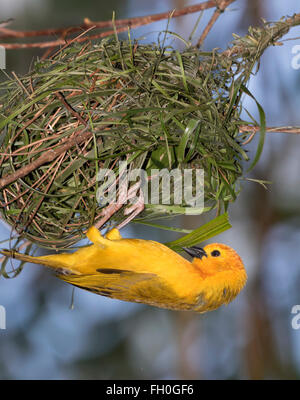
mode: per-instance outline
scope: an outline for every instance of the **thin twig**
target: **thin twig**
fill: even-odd
[[[123,26],[130,27],[137,24],[144,25],[159,21],[168,18],[171,12],[172,11],[167,11],[167,12],[132,18],[115,20],[113,25],[112,20],[106,21],[92,21],[87,18],[84,19],[84,23],[79,25],[60,28],[52,28],[43,30],[25,31],[19,31],[8,29],[3,26],[0,27],[0,39],[13,38],[38,37],[56,35],[64,35],[77,32],[81,32],[93,26],[96,28],[109,28],[114,26],[119,27]],[[201,11],[207,9],[212,8],[216,6],[216,0],[208,1],[195,5],[185,7],[179,10],[175,10],[172,16],[177,17]]]
[[[29,164],[15,171],[13,174],[7,175],[0,179],[0,189],[6,186],[20,178],[21,178],[48,162],[52,161],[61,154],[68,150],[75,145],[79,144],[88,139],[92,135],[91,131],[85,129],[80,131],[73,137],[63,141],[55,148],[49,150],[44,153],[38,158]]]
[[[71,42],[75,42],[80,43],[90,40],[94,40],[109,36],[115,33],[114,29],[109,31],[103,32],[97,34],[88,36],[84,36],[79,38],[74,39],[70,42],[65,39],[60,39],[52,41],[47,42],[27,43],[17,43],[13,44],[5,43],[0,43],[1,46],[7,49],[15,49],[38,48],[47,48],[52,47],[54,48],[62,45],[66,47],[70,45]],[[128,27],[122,27],[115,30],[119,33],[123,32],[128,30]],[[134,28],[141,25],[137,25],[131,27]]]
[[[298,26],[300,23],[300,12],[282,21],[278,22],[272,31],[271,35],[267,36],[263,42],[260,47],[261,54],[270,44],[271,42],[273,46],[283,45],[281,44],[283,43],[278,41],[282,36],[288,32],[291,27]],[[221,55],[229,58],[235,55],[246,56],[250,51],[248,47],[243,46],[235,45],[222,52]]]
[[[211,18],[200,37],[197,43],[197,48],[201,47],[205,39],[215,23],[220,15],[228,6],[230,4],[236,0],[216,0],[217,9],[214,12]]]
[[[244,146],[248,144],[252,141],[255,136],[256,133],[260,130],[260,126],[253,126],[241,125],[239,128],[240,133],[250,133],[249,137],[245,138],[247,139],[240,144]],[[281,127],[268,127],[266,128],[266,132],[273,133],[271,132],[276,132],[292,134],[300,134],[300,127],[283,126]]]
[[[300,127],[286,126],[281,126],[277,127],[267,127],[266,130],[267,132],[274,133],[276,132],[294,134],[300,134]],[[242,125],[238,128],[241,133],[245,132],[246,133],[248,132],[252,134],[255,133],[256,133],[260,130],[260,126],[252,126],[246,125]]]
[[[87,124],[86,122],[80,115],[66,100],[62,92],[57,92],[56,95],[58,98],[62,103],[70,112],[82,125],[87,126]]]
[[[4,28],[0,28],[0,38],[14,38],[37,37],[55,35],[59,35],[63,37],[57,40],[44,42],[28,43],[0,43],[3,48],[10,49],[35,48],[42,48],[55,47],[67,44],[66,36],[71,33],[80,32],[90,29],[108,28],[114,26],[112,21],[102,21],[96,22],[85,19],[83,24],[76,26],[54,29],[49,29],[37,31],[17,31]],[[170,17],[170,14],[174,18],[202,11],[216,6],[216,0],[211,0],[196,5],[185,7],[179,10],[169,11],[162,13],[120,20],[116,20],[114,23],[115,24],[117,33],[123,32],[128,30],[128,27],[135,28],[153,23]],[[90,36],[81,37],[76,39],[76,42],[82,42],[102,38],[110,35],[114,33],[114,29],[109,31],[103,32]]]

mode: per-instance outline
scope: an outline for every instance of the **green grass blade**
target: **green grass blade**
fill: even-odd
[[[266,131],[266,118],[265,113],[262,107],[255,98],[249,90],[243,85],[241,85],[242,90],[249,96],[254,100],[258,108],[260,119],[260,135],[259,142],[257,148],[257,150],[254,158],[250,166],[247,171],[248,173],[252,170],[259,160],[263,149],[265,139]]]
[[[191,119],[188,123],[185,129],[183,134],[179,145],[177,149],[177,158],[179,163],[183,162],[185,158],[185,152],[189,138],[193,136],[192,135],[195,129],[196,129],[200,122],[199,120]]]
[[[173,227],[168,226],[154,223],[149,222],[136,219],[132,221],[132,223],[136,223],[148,226],[159,229],[166,230],[174,232],[185,233],[190,233],[193,231],[191,230],[185,229]]]
[[[228,214],[226,213],[217,217],[211,221],[198,228],[194,230],[190,233],[176,240],[169,242],[163,244],[169,247],[175,251],[181,251],[183,247],[190,247],[198,244],[223,232],[231,228],[231,225],[228,218]]]

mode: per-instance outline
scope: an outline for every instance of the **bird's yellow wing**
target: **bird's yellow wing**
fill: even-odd
[[[100,295],[125,301],[143,303],[163,308],[180,309],[187,309],[191,308],[192,304],[186,304],[186,301],[179,297],[167,283],[155,274],[149,273],[141,273],[118,269],[109,268],[98,268],[97,274],[77,275],[58,275],[61,279],[73,285]]]

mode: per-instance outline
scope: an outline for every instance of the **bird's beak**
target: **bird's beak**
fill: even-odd
[[[202,259],[203,256],[207,257],[207,254],[203,248],[196,246],[194,246],[189,248],[183,247],[182,249],[188,254],[194,258],[198,258]]]

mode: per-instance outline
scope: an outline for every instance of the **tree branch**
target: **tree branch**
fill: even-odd
[[[210,31],[217,20],[221,13],[223,13],[230,3],[231,4],[234,0],[216,0],[217,6],[217,8],[214,13],[204,30],[199,39],[197,45],[198,49],[202,45],[205,39]]]
[[[278,127],[267,127],[266,130],[267,132],[274,133],[276,132],[294,134],[300,134],[300,127],[284,126]],[[242,134],[242,132],[257,133],[260,129],[260,127],[258,126],[241,125],[239,128],[239,130]]]
[[[1,46],[7,49],[36,48],[42,48],[53,47],[66,44],[66,36],[73,33],[80,32],[90,29],[101,29],[115,26],[118,33],[120,32],[127,31],[128,27],[135,28],[153,23],[170,17],[170,14],[174,18],[205,10],[216,6],[216,0],[210,0],[196,5],[185,7],[179,10],[169,11],[162,13],[145,16],[126,19],[122,19],[114,21],[101,21],[95,22],[85,18],[84,23],[77,26],[74,26],[62,28],[57,28],[35,31],[17,31],[5,28],[6,27],[0,27],[0,39],[13,38],[41,37],[44,36],[59,35],[63,38],[57,40],[44,42],[28,43],[1,43]],[[108,36],[114,33],[114,29],[89,36],[82,37],[75,41],[82,42],[92,40]]]

